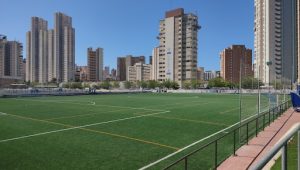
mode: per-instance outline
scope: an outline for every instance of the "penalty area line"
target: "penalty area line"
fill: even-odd
[[[0,140],[0,143],[22,139],[38,136],[55,133],[67,131],[77,129],[82,129],[82,128],[94,126],[99,125],[112,123],[119,122],[127,120],[135,119],[144,117],[148,117],[149,116],[161,114],[171,112],[169,111],[165,111],[163,112],[158,112],[150,114],[135,116],[130,117],[126,118],[119,119],[107,121],[106,122],[102,122],[90,124],[80,126],[76,126],[68,128],[56,130],[46,132],[38,133],[30,135],[22,136],[8,139]],[[5,113],[6,114],[12,116],[21,117],[21,116]],[[54,123],[55,122],[50,122],[42,120],[38,120],[41,121],[42,121],[50,123]],[[24,118],[26,118],[25,116]]]

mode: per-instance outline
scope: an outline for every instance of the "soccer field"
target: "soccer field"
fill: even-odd
[[[149,93],[147,94],[126,94],[104,95],[62,96],[44,97],[0,98],[0,169],[138,169],[207,136],[232,125],[239,121],[239,94],[159,94]],[[243,119],[257,113],[257,95],[243,95],[242,110]],[[160,169],[194,148],[189,150],[180,153],[173,158],[160,164],[152,169]],[[262,96],[262,108],[268,106],[268,99]],[[210,168],[211,164],[200,165],[205,169]],[[210,159],[207,154],[204,159]]]

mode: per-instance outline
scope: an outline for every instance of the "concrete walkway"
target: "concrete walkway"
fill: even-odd
[[[274,146],[279,139],[296,123],[300,122],[300,113],[294,112],[294,109],[288,109],[283,115],[276,120],[269,126],[265,128],[265,130],[259,133],[258,136],[249,141],[249,144],[242,147],[236,151],[236,156],[233,155],[223,162],[218,168],[218,170],[243,170],[247,169],[253,165]]]

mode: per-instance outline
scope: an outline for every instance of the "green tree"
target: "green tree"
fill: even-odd
[[[124,85],[126,89],[130,89],[132,87],[132,83],[130,81],[126,81],[125,80]]]
[[[259,86],[263,86],[263,83],[256,78],[252,77],[253,76],[250,76],[243,78],[241,84],[242,82],[242,88],[249,89],[256,89],[258,88],[258,84],[259,82]]]
[[[171,84],[171,88],[175,90],[179,89],[179,85],[176,81],[172,81]]]
[[[226,82],[223,78],[219,77],[209,80],[208,85],[208,87],[212,88],[213,87],[228,87],[228,82]]]
[[[109,81],[103,81],[100,85],[100,87],[107,90],[110,89],[111,85]]]
[[[156,89],[154,88],[159,87],[159,82],[158,82],[154,80],[150,80],[146,83],[148,83],[148,88],[152,89]]]
[[[119,88],[120,86],[119,82],[118,81],[114,81],[112,86],[114,87],[112,88]]]
[[[168,89],[170,89],[172,84],[172,82],[168,79],[162,83],[162,86]]]
[[[198,89],[200,86],[201,85],[200,82],[199,82],[196,80],[192,80],[191,83],[191,88],[194,89]]]
[[[191,82],[189,81],[184,81],[183,84],[183,88],[186,89],[190,89],[191,87]]]

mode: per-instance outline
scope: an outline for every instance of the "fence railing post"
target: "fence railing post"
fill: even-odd
[[[248,121],[246,128],[246,136],[247,146],[248,144],[248,126],[249,122]]]
[[[215,169],[217,169],[218,164],[217,160],[218,152],[218,140],[216,140],[215,143]]]
[[[256,132],[256,136],[257,138],[258,130],[258,121],[259,117],[257,117],[256,120],[256,130],[255,134]]]
[[[236,149],[236,128],[233,133],[234,133],[234,137],[233,150],[234,156],[236,156],[236,151],[235,153]]]
[[[270,113],[271,111],[270,108],[268,113],[269,115],[269,127],[271,123],[271,117],[270,119],[271,114]]]
[[[287,170],[287,143],[285,143],[285,144],[282,148],[282,161],[281,166],[282,164],[281,170]]]
[[[300,130],[298,130],[298,148],[297,146],[298,152],[297,151],[298,155],[297,153],[298,157],[297,159],[299,160],[297,160],[298,166],[298,170],[300,169]]]
[[[188,157],[185,157],[185,170],[188,170]]]

